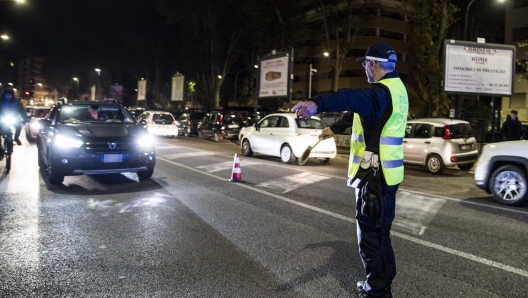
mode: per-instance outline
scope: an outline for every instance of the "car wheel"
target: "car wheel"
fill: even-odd
[[[198,130],[198,135],[199,139],[203,139],[204,138],[202,130]]]
[[[493,193],[495,200],[503,204],[513,206],[522,205],[528,201],[526,175],[520,167],[512,165],[506,165],[496,169],[490,177],[489,186],[490,193]]]
[[[48,177],[48,182],[51,184],[61,184],[64,180],[64,175],[62,175],[56,172],[53,168],[51,164],[51,159],[52,158],[48,157],[48,163],[47,167]]]
[[[473,168],[474,164],[475,163],[471,163],[467,164],[461,164],[456,166],[461,170],[467,171]]]
[[[189,125],[184,132],[184,136],[187,137],[189,137],[191,133],[191,129]]]
[[[282,146],[280,154],[281,155],[281,159],[283,163],[290,163],[290,164],[294,163],[297,159],[293,154],[293,153],[290,146],[286,144]]]
[[[332,163],[332,159],[330,158],[322,158],[318,160],[320,161],[319,162],[322,164],[330,164]]]
[[[213,136],[213,140],[214,142],[218,142],[220,138],[218,132],[216,131],[214,131]]]
[[[141,180],[145,180],[151,178],[153,174],[154,169],[150,169],[146,171],[143,171],[137,172],[138,178]]]
[[[445,169],[445,166],[440,156],[436,155],[437,154],[432,154],[432,155],[428,157],[426,165],[429,172],[434,174],[438,174],[442,173]]]
[[[248,157],[254,156],[253,155],[253,150],[252,152],[251,146],[249,140],[245,139],[246,140],[243,140],[241,148],[242,152],[242,154]]]

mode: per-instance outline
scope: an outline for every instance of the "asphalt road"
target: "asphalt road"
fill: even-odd
[[[345,186],[347,150],[327,166],[310,159],[304,166],[282,164],[278,158],[255,156],[251,158],[240,156],[243,182],[230,182],[234,156],[241,151],[235,143],[227,141],[218,142],[181,137],[176,139],[158,138],[157,164],[153,179],[139,182],[134,174],[66,177],[63,185],[53,186],[45,182],[46,174],[38,171],[35,145],[26,143],[15,148],[12,172],[0,176],[0,297],[356,297],[355,283],[365,277],[357,250],[353,191]],[[393,286],[394,297],[526,297],[528,290],[528,207],[505,207],[494,202],[491,196],[474,186],[472,174],[451,168],[441,175],[433,175],[418,167],[406,167],[405,178],[398,193],[397,214],[391,235],[397,258],[398,273]]]

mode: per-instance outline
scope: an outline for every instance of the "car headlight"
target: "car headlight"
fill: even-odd
[[[78,148],[82,146],[84,144],[81,140],[70,137],[69,137],[62,135],[57,135],[54,140],[54,144],[59,147],[72,148]]]
[[[142,147],[151,146],[154,144],[154,140],[153,136],[149,134],[150,135],[145,135],[141,137],[137,140],[137,143]]]
[[[4,125],[8,126],[12,126],[13,125],[17,122],[17,118],[10,114],[8,114],[3,117],[2,117],[1,121]]]
[[[34,121],[36,122],[32,122],[30,125],[31,129],[35,130],[39,130],[41,127],[41,126],[38,122]]]

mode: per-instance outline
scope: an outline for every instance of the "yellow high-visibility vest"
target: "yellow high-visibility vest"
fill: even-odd
[[[381,133],[379,147],[380,162],[383,172],[385,180],[388,185],[395,185],[401,183],[404,175],[403,156],[403,140],[405,133],[408,111],[408,97],[406,89],[400,78],[388,78],[378,82],[389,88],[392,99],[392,114],[384,126]],[[353,120],[350,150],[351,150],[349,164],[348,178],[354,178],[359,168],[361,160],[366,149],[366,145],[364,135],[364,130],[361,121],[361,117],[356,113]]]

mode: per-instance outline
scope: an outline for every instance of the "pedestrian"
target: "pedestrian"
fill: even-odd
[[[406,89],[395,68],[397,60],[396,54],[390,46],[384,43],[370,45],[365,56],[355,60],[362,63],[370,86],[364,89],[346,88],[316,96],[293,107],[298,117],[309,118],[319,112],[346,112],[342,118],[323,130],[320,137],[329,137],[344,131],[352,125],[351,147],[347,185],[355,187],[357,231],[359,250],[367,279],[356,282],[360,297],[392,297],[391,284],[396,274],[395,257],[390,238],[390,231],[395,215],[395,207],[396,193],[404,174],[402,144],[406,126],[408,111],[408,97]]]
[[[501,130],[501,134],[504,140],[510,141],[515,140],[520,140],[521,138],[523,128],[521,123],[518,118],[518,111],[514,110],[511,110],[510,114],[507,116],[507,120],[503,123]]]
[[[28,119],[25,109],[21,103],[18,99],[14,97],[14,89],[5,89],[0,99],[0,110],[2,114],[11,113],[15,117],[21,116],[19,117],[24,120]],[[21,141],[20,141],[19,137],[21,133],[21,124],[22,123],[18,122],[12,126],[15,126],[15,130],[14,141],[18,144],[16,145],[21,145]]]

